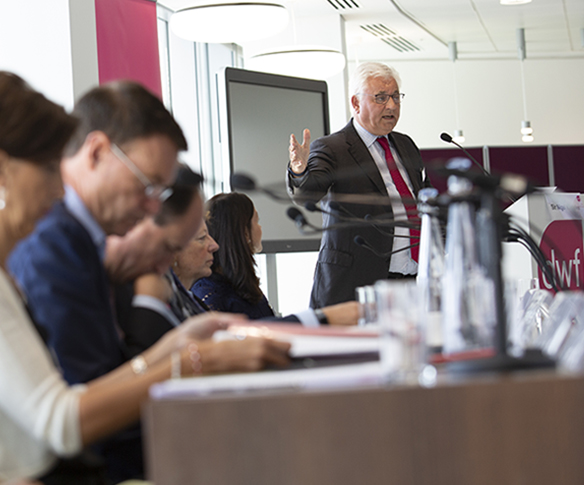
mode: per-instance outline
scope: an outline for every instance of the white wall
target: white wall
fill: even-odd
[[[0,68],[17,73],[52,100],[71,109],[77,96],[98,83],[94,0],[27,0],[25,1],[2,1],[0,8]]]
[[[520,132],[521,122],[524,118],[520,60],[477,60],[473,61],[459,61],[455,63],[460,125],[456,126],[453,73],[453,64],[449,61],[439,61],[388,63],[397,69],[402,79],[402,89],[406,94],[402,107],[401,118],[396,129],[411,135],[420,148],[445,147],[439,136],[442,131],[453,133],[456,128],[463,128],[466,139],[465,146],[501,146],[522,145]],[[584,144],[584,59],[564,59],[532,60],[526,59],[524,63],[527,115],[534,130],[534,144],[540,145],[557,144]]]
[[[464,130],[467,146],[512,146],[522,145],[520,129],[524,114],[520,59],[498,59],[459,60],[454,63],[446,59],[442,60],[398,61],[391,59],[378,59],[398,69],[402,79],[402,89],[406,94],[397,130],[410,134],[421,148],[438,148],[446,146],[438,137],[443,130],[452,133],[459,128]],[[545,59],[529,59],[529,52],[524,63],[527,118],[534,129],[534,145],[563,144],[584,144],[584,58]],[[244,44],[244,57],[293,44],[320,44],[346,51],[342,18],[336,12],[305,17],[297,15],[285,31],[266,40]],[[331,132],[340,129],[351,116],[347,100],[347,81],[356,66],[351,62],[343,73],[328,79]],[[456,121],[456,104],[460,126]],[[456,76],[456,103],[455,98],[455,74]]]

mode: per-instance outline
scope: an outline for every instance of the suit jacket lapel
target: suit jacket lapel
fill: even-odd
[[[349,146],[348,151],[358,165],[360,166],[375,185],[378,191],[383,195],[387,195],[387,190],[377,167],[369,151],[356,131],[351,120],[343,129],[346,135],[346,139]]]

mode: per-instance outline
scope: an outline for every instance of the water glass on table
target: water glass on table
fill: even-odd
[[[380,358],[383,372],[386,379],[392,381],[418,384],[420,375],[426,364],[426,349],[425,336],[421,321],[420,300],[419,289],[414,281],[408,281],[380,280],[375,285],[375,292],[377,304],[377,317],[380,330]]]
[[[377,323],[377,305],[375,291],[374,287],[370,285],[370,286],[357,287],[355,291],[356,299],[359,304],[359,315],[358,326],[363,326],[372,325]]]

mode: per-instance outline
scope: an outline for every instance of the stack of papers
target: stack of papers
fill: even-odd
[[[275,389],[323,389],[372,386],[382,384],[382,376],[379,361],[379,345],[378,332],[355,327],[349,328],[322,327],[318,328],[306,328],[299,325],[275,324],[255,324],[232,326],[228,330],[216,333],[214,339],[240,339],[250,336],[261,336],[291,342],[292,366],[287,370],[270,370],[254,373],[210,376],[171,380],[152,386],[150,394],[153,399],[164,399],[189,396],[198,396],[219,393],[237,393]]]
[[[238,394],[255,391],[278,390],[323,389],[337,389],[378,386],[383,382],[380,362],[370,362],[359,364],[332,366],[309,369],[303,369],[279,371],[267,371],[243,374],[233,374],[169,380],[152,386],[149,391],[152,399],[159,400],[185,397],[206,396],[213,394]]]
[[[366,361],[379,360],[379,347],[378,330],[363,330],[358,327],[337,328],[331,327],[307,328],[300,325],[276,324],[251,324],[240,326],[232,326],[226,331],[216,332],[215,340],[230,339],[240,339],[250,336],[271,338],[291,343],[290,355],[294,363],[305,362],[307,367],[314,366],[327,362],[352,363]]]

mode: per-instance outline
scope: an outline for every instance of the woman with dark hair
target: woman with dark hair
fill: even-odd
[[[246,369],[251,360],[264,364],[265,354],[259,359],[233,346],[233,342],[221,349],[211,340],[199,340],[210,337],[214,330],[231,322],[241,323],[241,319],[213,314],[198,317],[168,333],[155,345],[130,362],[95,380],[83,385],[69,386],[62,377],[45,344],[42,333],[31,320],[22,296],[6,271],[6,259],[18,241],[30,233],[39,219],[48,212],[54,201],[63,194],[60,172],[60,159],[64,147],[77,125],[77,120],[29,86],[17,75],[0,71],[0,482],[33,479],[36,483],[89,485],[105,483],[101,467],[81,454],[84,447],[139,420],[140,403],[146,399],[151,384],[181,373],[189,376],[204,373]],[[285,365],[288,344],[271,341],[269,362]],[[78,457],[67,461],[59,457]]]
[[[274,316],[274,313],[261,289],[255,270],[256,265],[254,255],[262,250],[262,231],[259,221],[259,217],[251,199],[242,193],[233,192],[217,194],[207,202],[207,223],[209,234],[218,243],[219,248],[214,254],[211,276],[198,280],[192,287],[192,292],[213,310],[244,314],[253,319]]]

